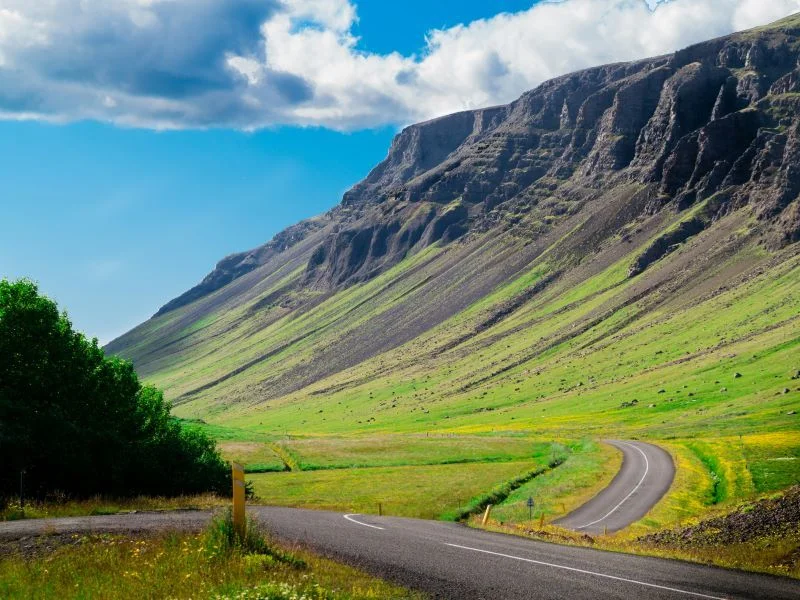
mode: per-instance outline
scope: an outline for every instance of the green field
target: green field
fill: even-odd
[[[470,500],[504,481],[536,468],[536,463],[519,461],[502,463],[389,467],[378,467],[316,471],[296,473],[257,474],[247,477],[254,482],[255,491],[260,501],[272,504],[331,510],[343,512],[378,514],[380,502],[384,514],[433,519],[440,518],[447,513],[467,507]]]

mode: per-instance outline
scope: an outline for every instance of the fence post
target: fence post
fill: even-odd
[[[233,509],[232,513],[234,529],[241,539],[245,538],[246,530],[245,503],[245,492],[244,469],[240,463],[232,462],[232,469],[233,491]]]

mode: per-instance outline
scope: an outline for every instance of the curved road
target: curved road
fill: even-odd
[[[251,507],[250,511],[280,539],[290,543],[299,543],[377,575],[425,592],[435,598],[469,600],[591,599],[612,598],[628,600],[632,597],[655,599],[800,599],[800,581],[734,571],[677,561],[605,552],[586,548],[562,546],[468,528],[458,524],[389,517],[379,517],[274,507]],[[44,534],[111,531],[116,532],[136,531],[197,530],[207,523],[211,513],[198,511],[177,513],[149,513],[0,523],[0,542]]]
[[[654,445],[642,442],[610,440],[606,442],[623,451],[623,462],[621,468],[610,484],[589,501],[568,515],[553,523],[562,527],[588,533],[614,532],[622,529],[644,517],[669,489],[674,478],[675,470],[672,458],[666,451]]]

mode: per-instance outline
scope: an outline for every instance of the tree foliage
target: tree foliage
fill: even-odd
[[[55,302],[39,294],[37,286],[28,280],[0,280],[0,498],[18,490],[20,471],[25,470],[26,487],[40,496],[55,491],[81,496],[99,493],[117,495],[155,494],[164,495],[228,490],[228,470],[213,441],[200,431],[182,428],[159,389],[141,384],[131,363],[115,357],[107,358],[98,343],[73,330],[67,315],[59,312]]]

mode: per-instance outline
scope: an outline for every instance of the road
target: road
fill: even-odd
[[[274,507],[251,507],[250,512],[280,539],[290,543],[296,542],[390,580],[428,593],[434,598],[467,600],[566,599],[640,598],[655,599],[800,599],[800,581],[733,571],[676,561],[606,552],[585,548],[562,546],[468,528],[459,524],[390,517],[380,517]],[[123,515],[23,521],[0,523],[0,541],[45,533],[50,535],[84,532],[166,531],[171,529],[196,530],[207,524],[210,513],[198,511],[178,513],[142,513]]]
[[[565,517],[553,523],[562,527],[588,533],[614,532],[622,529],[644,517],[668,490],[674,478],[675,470],[672,458],[666,451],[654,445],[636,441],[624,441],[612,440],[607,442],[623,452],[623,462],[621,468],[610,484],[589,501]]]

